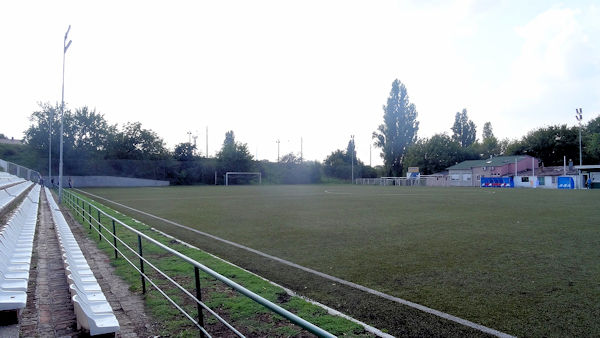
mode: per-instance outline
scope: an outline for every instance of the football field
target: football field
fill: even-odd
[[[211,186],[147,188],[84,189],[89,192],[128,206],[219,237],[302,266],[510,334],[520,336],[600,336],[600,199],[600,191],[568,191],[533,189],[506,189],[395,187],[337,185],[265,186]],[[479,333],[443,319],[315,275],[230,245],[99,200],[146,223],[314,299],[395,335],[447,336],[452,335],[479,335]]]

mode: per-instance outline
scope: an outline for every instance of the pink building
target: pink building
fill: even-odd
[[[521,172],[539,168],[539,160],[527,155],[517,155],[515,156],[501,156],[484,160],[471,160],[462,162],[448,168],[450,181],[450,186],[480,186],[480,177],[487,177],[517,176]]]

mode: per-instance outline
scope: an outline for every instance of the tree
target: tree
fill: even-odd
[[[196,145],[194,145],[189,142],[188,142],[177,144],[174,150],[173,156],[175,160],[182,161],[191,161],[197,158],[195,158]]]
[[[582,136],[583,150],[584,154],[583,154],[585,163],[594,164],[600,163],[600,116],[599,116],[589,121],[585,128]]]
[[[383,108],[384,112],[384,123],[379,126],[372,136],[375,141],[374,145],[382,150],[380,155],[384,160],[386,171],[389,175],[396,176],[401,176],[403,168],[405,152],[406,148],[416,141],[419,123],[416,119],[418,114],[415,105],[410,103],[406,88],[397,78],[392,84],[392,88],[386,104]]]
[[[60,112],[60,106],[57,104],[54,106],[48,103],[38,103],[40,109],[33,112],[29,118],[31,123],[29,127],[25,132],[24,142],[36,150],[37,150],[40,156],[47,156],[49,149],[49,133],[52,129],[52,144],[57,146],[59,141],[60,119],[60,115],[56,112]],[[58,156],[58,147],[52,146],[52,157]],[[68,115],[68,109],[64,112]]]
[[[482,134],[482,138],[483,140],[491,138],[495,138],[494,134],[492,129],[491,122],[485,122],[484,125]]]
[[[356,161],[356,152],[355,147],[354,138],[351,138],[348,143],[345,155],[350,159],[350,162],[351,164],[353,159],[355,163]]]
[[[473,148],[464,148],[450,137],[445,134],[436,134],[430,138],[420,139],[414,144],[407,149],[406,160],[407,166],[419,167],[422,174],[431,174],[446,170],[449,167],[465,160],[478,159],[478,155]]]
[[[334,151],[324,160],[323,165],[324,172],[327,176],[332,177],[343,179],[351,179],[351,164],[349,163],[350,157],[342,150],[339,149]]]
[[[467,114],[467,110],[463,108],[462,112],[457,112],[455,116],[455,121],[451,129],[453,132],[452,139],[460,144],[464,148],[468,147],[473,144],[476,140],[476,127],[473,121],[469,120]]]
[[[519,141],[514,142],[509,145],[506,151],[507,155],[529,155],[540,159],[546,166],[563,164],[563,156],[574,160],[579,158],[578,127],[569,128],[565,125],[555,125],[537,129],[530,132]]]
[[[169,157],[169,153],[165,146],[164,141],[154,131],[142,128],[141,122],[126,123],[121,131],[112,136],[109,141],[108,158],[117,159],[150,160],[161,160]]]
[[[73,139],[73,147],[80,153],[90,155],[101,153],[107,149],[109,138],[116,133],[116,125],[109,125],[105,119],[103,114],[98,113],[94,110],[91,110],[86,106],[76,109],[72,119],[73,123],[70,127],[70,132]]]
[[[247,144],[241,143],[235,141],[235,136],[233,131],[227,131],[225,137],[221,150],[217,153],[217,157],[219,165],[224,171],[238,171],[242,172],[251,170],[252,164],[252,155],[248,152]]]
[[[302,163],[302,159],[298,156],[297,156],[293,153],[291,152],[282,156],[279,163],[283,164],[284,165],[289,165],[298,164]]]
[[[491,122],[486,122],[483,128],[482,141],[479,151],[480,155],[484,158],[488,158],[494,156],[498,156],[502,154],[502,145],[494,135],[492,129]]]

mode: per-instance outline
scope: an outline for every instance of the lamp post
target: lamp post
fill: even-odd
[[[581,132],[582,124],[581,126],[582,118],[582,108],[578,108],[580,109],[576,109],[576,118],[579,124],[579,150],[580,164],[578,165],[582,166],[582,149]]]
[[[53,109],[51,106],[49,113],[49,159],[48,178],[48,182],[51,182],[51,162],[52,142],[52,135],[53,115]]]
[[[278,138],[276,142],[277,144],[277,163],[279,163],[280,159],[280,141]]]
[[[352,149],[351,160],[352,184],[354,184],[354,172],[353,167],[355,152],[354,135],[351,135]]]
[[[68,34],[71,28],[70,24],[65,34],[63,48],[63,67],[62,88],[61,111],[61,117],[60,140],[60,150],[59,173],[59,203],[62,203],[62,189],[63,167],[63,132],[64,124],[63,120],[64,116],[64,83],[65,65],[65,61],[66,53],[68,49],[72,42],[71,40],[67,43]]]

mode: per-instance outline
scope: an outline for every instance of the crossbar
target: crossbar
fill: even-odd
[[[259,184],[262,184],[262,173],[260,172],[226,172],[225,177],[225,185],[228,186],[228,179],[229,175],[258,175],[259,179]]]

